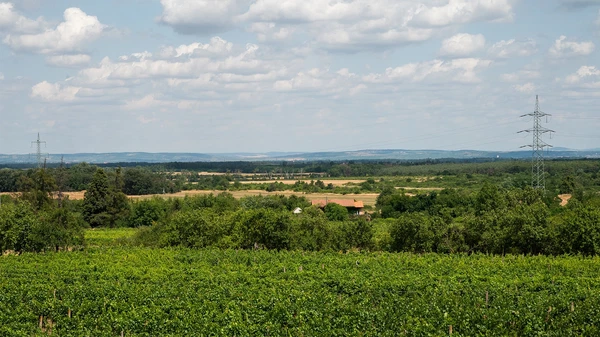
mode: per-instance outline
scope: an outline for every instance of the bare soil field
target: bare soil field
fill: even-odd
[[[309,184],[312,180],[303,179],[299,179],[291,180],[258,180],[244,181],[240,181],[241,184],[266,183],[268,184],[273,183],[282,183],[288,185],[293,185],[298,181],[302,181]],[[367,180],[352,180],[354,179],[346,180],[320,180],[326,185],[330,184],[330,183],[334,186],[343,186],[347,184],[359,184],[364,182]],[[316,181],[314,178],[312,181]]]
[[[246,177],[254,177],[252,176],[261,177],[274,176],[276,177],[285,175],[282,173],[260,173],[262,172],[254,173],[230,173],[208,172],[198,172],[199,177],[200,176],[219,176],[232,175]],[[310,177],[311,174],[316,175],[323,176],[326,174],[324,173],[294,173],[293,176],[299,176]]]
[[[440,191],[444,189],[445,188],[435,187],[394,187],[397,189],[414,190],[433,191]]]
[[[236,198],[240,198],[248,196],[256,196],[261,195],[265,196],[270,195],[281,195],[290,196],[292,195],[303,196],[310,200],[321,200],[326,198],[333,199],[353,200],[362,201],[365,206],[374,206],[378,195],[377,193],[349,194],[344,195],[331,193],[310,193],[287,191],[268,192],[261,190],[248,190],[244,191],[226,191]],[[167,198],[182,198],[186,196],[205,195],[212,194],[216,195],[224,192],[225,191],[209,190],[195,190],[191,191],[186,191],[170,194],[147,195],[139,196],[128,196],[132,199],[147,199],[156,196]],[[72,200],[82,200],[84,196],[85,191],[79,192],[69,192],[63,193],[66,195]]]

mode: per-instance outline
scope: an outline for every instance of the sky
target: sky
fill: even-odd
[[[370,149],[515,150],[532,142],[531,134],[517,132],[533,126],[531,117],[519,117],[534,111],[537,94],[541,110],[550,115],[543,126],[556,131],[543,139],[554,146],[578,149],[600,148],[600,0],[100,0],[0,0],[0,154],[32,153],[31,143],[39,131],[49,153],[135,152],[314,152]]]

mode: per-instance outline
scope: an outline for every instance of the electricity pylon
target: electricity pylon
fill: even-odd
[[[540,111],[538,95],[536,95],[536,99],[535,112],[523,115],[520,117],[533,117],[534,128],[520,131],[519,133],[525,132],[533,134],[533,141],[532,145],[527,145],[521,146],[521,148],[528,147],[532,147],[532,187],[538,189],[545,189],[545,178],[544,155],[544,148],[548,148],[553,147],[542,140],[542,134],[555,132],[542,126],[542,118],[550,116],[552,115]]]
[[[32,147],[35,143],[36,147],[36,153],[35,153],[37,161],[37,165],[38,169],[43,167],[44,162],[42,160],[42,158],[46,159],[48,155],[47,153],[42,153],[41,150],[41,144],[42,144],[46,145],[46,142],[40,140],[40,135],[38,132],[38,136],[36,141],[32,141]]]

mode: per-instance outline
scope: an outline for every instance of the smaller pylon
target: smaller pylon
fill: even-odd
[[[40,167],[41,169],[44,164],[45,160],[48,156],[48,153],[42,153],[41,150],[41,144],[45,144],[43,145],[46,146],[46,142],[40,140],[40,134],[38,133],[37,139],[36,141],[32,141],[32,147],[35,143],[36,147],[36,151],[35,155],[37,160],[37,164],[38,170]]]

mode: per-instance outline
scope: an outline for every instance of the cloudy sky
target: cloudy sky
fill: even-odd
[[[31,153],[30,143],[40,131],[50,153],[143,151],[150,152],[209,152],[338,151],[366,149],[446,149],[515,150],[531,141],[530,135],[516,133],[533,125],[531,119],[518,117],[533,111],[538,93],[542,110],[553,115],[546,126],[557,132],[548,142],[556,146],[582,149],[600,147],[600,0],[102,0],[0,0],[0,153]]]

